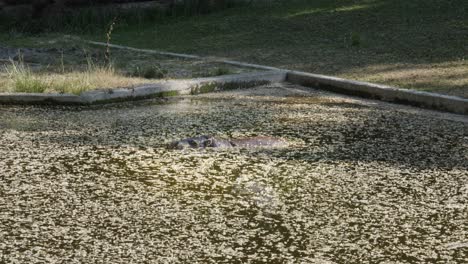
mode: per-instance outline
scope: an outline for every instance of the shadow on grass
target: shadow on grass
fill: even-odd
[[[463,0],[452,0],[448,1],[430,0],[401,1],[395,0],[342,0],[330,1],[282,0],[236,7],[205,15],[186,17],[175,17],[139,19],[130,23],[117,23],[112,36],[113,42],[129,46],[195,54],[215,56],[297,70],[394,85],[401,85],[405,88],[423,88],[418,83],[429,83],[424,89],[438,91],[455,89],[456,93],[462,95],[467,91],[457,92],[464,86],[468,87],[468,83],[464,78],[455,83],[450,71],[467,71],[468,65],[465,60],[468,49],[468,3]],[[423,74],[417,73],[411,78],[396,75],[388,77],[379,76],[387,73],[385,68],[398,67],[402,71],[412,72],[417,68],[423,69]],[[105,34],[101,33],[80,34],[84,38],[105,41]],[[437,72],[437,78],[427,78],[426,74],[432,75]]]
[[[466,70],[468,67],[464,60],[468,51],[468,23],[468,4],[461,0],[444,1],[432,0],[427,1],[367,0],[312,1],[297,0],[293,1],[278,1],[267,4],[257,4],[247,7],[239,7],[208,15],[184,18],[170,19],[163,23],[151,23],[135,25],[123,25],[116,28],[113,39],[116,43],[137,47],[223,57],[237,60],[317,73],[366,80],[373,78],[385,84],[405,83],[407,88],[420,88],[410,85],[412,81],[393,82],[384,78],[376,78],[382,73],[372,69],[376,66],[383,65],[387,66],[400,65],[401,69],[410,71],[415,67],[432,68],[436,69],[447,67],[453,70]],[[448,89],[460,86],[446,81],[453,79],[448,73],[439,77],[444,81],[430,80],[429,89],[441,88]],[[424,75],[415,75],[416,81],[426,80]],[[90,35],[84,37],[104,40],[97,36]],[[354,75],[351,73],[364,69],[361,74]],[[464,80],[461,84],[468,86]]]

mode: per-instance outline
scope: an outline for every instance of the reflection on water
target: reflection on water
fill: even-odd
[[[256,96],[241,98],[207,97],[159,102],[148,101],[86,108],[52,107],[0,107],[0,249],[2,261],[23,263],[65,261],[120,263],[136,262],[291,263],[302,261],[307,263],[414,262],[446,262],[463,263],[468,257],[467,248],[446,246],[466,243],[468,180],[468,127],[462,123],[438,120],[388,109],[376,109],[345,100],[332,102],[317,95],[282,98]],[[285,149],[246,149],[168,150],[163,145],[174,140],[203,134],[230,137],[266,135],[286,138],[294,144]]]

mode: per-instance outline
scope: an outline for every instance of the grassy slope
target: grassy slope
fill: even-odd
[[[425,90],[436,90],[468,96],[468,63],[465,59],[468,54],[468,2],[464,0],[414,0],[408,1],[392,0],[282,0],[264,6],[240,7],[204,16],[170,19],[163,23],[151,24],[118,26],[113,35],[113,42],[137,47],[161,49],[171,51],[226,57],[239,60],[313,72]],[[92,39],[104,40],[98,36],[85,36]]]
[[[222,56],[240,60],[345,77],[383,83],[405,87],[432,90],[451,90],[455,93],[468,95],[464,88],[468,89],[468,62],[464,60],[468,53],[468,2],[464,0],[413,0],[409,1],[391,0],[290,0],[272,4],[266,7],[242,8],[233,9],[211,15],[174,20],[161,25],[131,26],[118,28],[113,37],[115,42],[133,46],[199,54]],[[353,39],[361,43],[357,46],[352,45]]]

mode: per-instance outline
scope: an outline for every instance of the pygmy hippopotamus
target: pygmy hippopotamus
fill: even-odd
[[[272,137],[262,136],[251,137],[247,138],[235,139],[229,139],[231,140],[210,136],[205,135],[201,136],[188,138],[172,142],[168,146],[168,148],[173,149],[196,148],[227,148],[238,147],[242,148],[261,147],[284,147],[288,145],[284,139]]]

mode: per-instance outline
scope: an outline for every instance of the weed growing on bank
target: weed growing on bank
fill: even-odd
[[[5,67],[4,72],[6,72],[6,81],[0,82],[0,92],[46,93],[66,93],[79,95],[83,92],[100,88],[123,87],[127,87],[146,82],[140,78],[132,78],[120,75],[113,66],[105,65],[100,65],[93,63],[89,60],[87,67],[84,71],[77,71],[58,73],[35,72],[30,67],[21,61],[18,62],[12,61]]]

